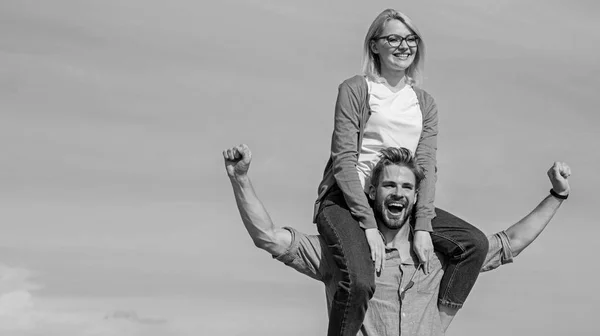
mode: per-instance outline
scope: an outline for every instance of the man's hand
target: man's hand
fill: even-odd
[[[223,155],[228,176],[233,179],[238,179],[247,177],[247,172],[248,172],[252,157],[251,152],[247,145],[243,144],[237,146],[223,151]]]
[[[273,223],[266,209],[256,194],[248,175],[247,176],[252,157],[248,146],[243,144],[232,148],[224,150],[223,154],[226,170],[230,180],[238,209],[243,223],[254,243],[257,247],[266,251],[272,255],[278,256],[287,251],[291,244],[292,240],[291,232],[287,230],[276,227]]]
[[[413,248],[415,252],[421,263],[423,263],[425,267],[424,268],[425,273],[428,274],[429,272],[429,263],[432,257],[433,253],[433,246],[430,233],[427,231],[419,230],[414,232],[414,243]]]
[[[505,230],[510,240],[510,244],[513,256],[514,258],[518,255],[538,237],[546,227],[562,204],[562,199],[553,196],[547,195],[537,207],[526,216]],[[552,185],[552,191],[558,195],[567,196],[570,192],[570,186],[567,178],[571,175],[571,169],[565,162],[555,162],[547,173]],[[484,265],[484,269],[491,269]]]
[[[365,229],[365,233],[370,249],[371,253],[371,257],[375,264],[375,269],[377,273],[381,272],[384,268],[385,252],[385,245],[382,238],[381,234],[377,228],[371,229]]]
[[[555,162],[552,167],[548,170],[547,174],[549,178],[552,185],[553,190],[558,194],[562,196],[567,196],[570,192],[570,187],[569,183],[567,179],[571,174],[571,169],[566,163],[562,162]]]

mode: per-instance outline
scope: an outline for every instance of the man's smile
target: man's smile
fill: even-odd
[[[392,216],[393,217],[399,217],[408,204],[408,200],[404,197],[398,200],[391,200],[387,202],[386,203],[386,209]]]

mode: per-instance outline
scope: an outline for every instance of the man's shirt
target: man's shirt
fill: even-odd
[[[424,336],[443,335],[437,302],[440,283],[444,272],[443,255],[436,253],[430,262],[430,274],[425,274],[411,248],[411,258],[402,261],[398,250],[386,248],[386,256],[385,267],[379,276],[376,276],[376,288],[373,298],[369,301],[368,308],[359,336],[394,336],[405,335]],[[329,311],[341,274],[324,240],[319,235],[306,235],[292,228],[284,228],[290,231],[292,238],[291,246],[282,254],[274,257],[278,260],[302,273],[322,282],[325,284],[328,307]],[[481,271],[489,271],[503,264],[512,262],[513,257],[508,236],[503,231],[488,237],[489,250]],[[413,285],[408,286],[412,279]]]

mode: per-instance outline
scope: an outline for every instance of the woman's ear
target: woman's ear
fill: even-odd
[[[377,46],[376,41],[371,40],[369,43],[370,49],[373,54],[378,54],[379,52],[377,48]]]

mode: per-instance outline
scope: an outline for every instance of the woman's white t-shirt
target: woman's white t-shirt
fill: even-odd
[[[359,154],[357,168],[363,188],[367,193],[370,182],[370,176],[373,168],[379,160],[379,150],[389,147],[403,147],[408,149],[414,154],[420,139],[422,128],[422,115],[416,94],[410,85],[406,85],[396,93],[385,83],[379,83],[367,79],[371,114],[365,127],[361,149]]]

